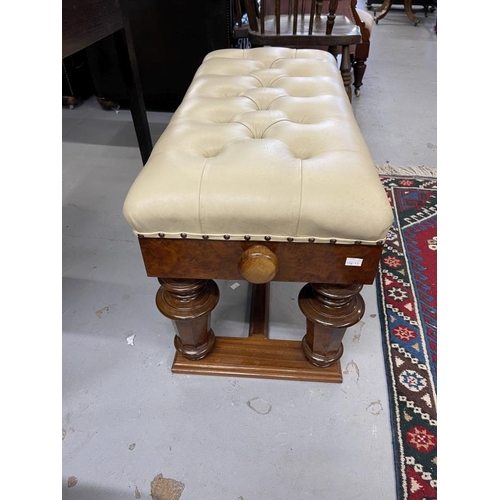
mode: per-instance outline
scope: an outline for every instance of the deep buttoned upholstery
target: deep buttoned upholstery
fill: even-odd
[[[130,189],[124,204],[124,214],[136,235],[147,237],[283,241],[326,243],[330,242],[374,244],[384,241],[392,220],[392,212],[366,144],[356,121],[334,57],[326,51],[264,47],[244,50],[236,49],[217,50],[207,55],[167,128],[155,146],[149,160]]]

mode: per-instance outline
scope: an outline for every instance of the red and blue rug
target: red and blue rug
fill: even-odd
[[[377,285],[382,331],[384,356],[388,381],[390,409],[393,433],[398,500],[428,500],[437,498],[437,411],[436,407],[437,383],[437,182],[435,177],[381,175],[381,180],[385,188],[394,211],[394,223],[389,233],[377,276]]]

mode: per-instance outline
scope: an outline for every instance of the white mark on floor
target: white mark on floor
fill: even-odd
[[[248,403],[247,404],[251,409],[260,414],[264,415],[269,414],[272,408],[272,406],[266,401],[258,397],[256,397],[246,402]]]
[[[240,283],[236,282],[235,282],[229,287],[234,290],[240,286]]]
[[[359,328],[359,332],[353,335],[353,341],[354,343],[358,343],[359,342],[362,330],[365,323],[365,322],[361,320],[358,322]]]
[[[136,335],[135,334],[131,334],[126,337],[127,345],[134,345],[134,340]],[[128,331],[127,333],[129,333]]]
[[[109,306],[107,306],[95,312],[96,316],[97,316],[100,318],[101,318],[109,313]]]
[[[372,438],[370,444],[370,449],[373,450],[376,445],[376,443],[378,436],[378,432],[377,427],[378,426],[374,425],[372,427]]]
[[[354,379],[356,383],[359,381],[360,376],[360,372],[359,368],[356,363],[352,360],[346,365],[346,369],[343,372],[344,375],[350,375],[352,379]]]
[[[378,401],[372,402],[370,403],[366,409],[366,410],[374,415],[379,415],[383,409],[381,404],[380,400],[376,400]]]

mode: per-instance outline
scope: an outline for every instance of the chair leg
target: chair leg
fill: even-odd
[[[351,88],[352,82],[351,67],[349,50],[349,46],[342,46],[342,57],[340,67],[340,69],[344,84],[346,92],[350,101],[352,101],[352,92]]]
[[[219,298],[219,290],[217,285],[213,280],[181,279],[158,278],[161,285],[156,296],[156,303],[159,310],[162,314],[173,321],[177,334],[174,342],[176,350],[184,357],[191,360],[199,360],[208,355],[215,342],[215,336],[210,327],[210,318],[211,312],[217,305]]]
[[[370,50],[370,39],[365,39],[362,43],[358,44],[355,51],[353,65],[354,81],[355,95],[358,96],[360,95],[360,89],[363,84],[363,79],[366,69],[366,62],[368,58]]]
[[[353,64],[354,82],[355,94],[358,98],[360,94],[360,89],[363,84],[362,82],[364,74],[366,70],[366,59],[362,59],[356,58]]]
[[[316,366],[323,367],[331,366],[341,358],[343,351],[342,340],[347,328],[355,324],[363,317],[365,305],[360,293],[363,285],[355,285],[345,286],[322,284],[307,284],[301,291],[299,295],[299,306],[302,312],[306,316],[307,330],[302,342],[303,351],[309,362]]]

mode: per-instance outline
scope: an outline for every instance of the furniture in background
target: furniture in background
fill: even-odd
[[[340,52],[340,68],[346,91],[351,100],[352,96],[351,86],[352,82],[350,55],[350,47],[359,43],[362,39],[360,28],[344,15],[337,15],[338,0],[329,1],[326,15],[321,12],[323,2],[315,0],[308,2],[304,0],[283,1],[279,0],[261,0],[259,6],[255,0],[245,0],[244,4],[248,18],[248,37],[253,47],[272,46],[294,48],[321,48],[336,55]],[[283,14],[286,5],[288,12]]]
[[[370,39],[373,23],[372,15],[364,11],[356,9],[357,0],[338,0],[337,6],[334,10],[335,14],[344,16],[359,27],[361,32],[361,42],[349,45],[350,60],[353,68],[355,96],[360,96],[360,88],[363,84],[363,78],[366,68],[366,62],[369,55]],[[232,0],[232,16],[233,36],[236,41],[248,40],[248,16],[244,4],[245,0]],[[303,26],[309,18],[311,9],[311,0],[301,0],[299,4],[297,0],[297,12]],[[279,3],[278,8],[281,16],[294,16],[294,0],[284,0]],[[313,7],[316,16],[322,14],[325,18],[329,15],[330,2],[318,0]],[[260,7],[267,13],[274,13],[277,6],[273,0],[268,0]],[[319,48],[326,49],[337,55],[341,52],[338,47],[317,46]],[[235,46],[246,47],[246,43],[235,42]],[[283,44],[285,39],[281,38],[278,43]],[[257,6],[252,10],[260,13]]]
[[[412,7],[418,6],[422,6],[425,17],[428,17],[428,13],[432,12],[436,9],[437,5],[437,0],[412,0]],[[383,4],[384,0],[365,0],[366,9],[371,10],[374,5],[379,5]],[[392,5],[395,6],[404,6],[405,0],[393,0]]]
[[[350,50],[354,79],[355,96],[360,96],[360,89],[363,84],[363,79],[366,69],[366,62],[369,56],[370,46],[370,39],[374,20],[371,14],[361,9],[357,9],[357,0],[339,0],[336,12],[339,15],[344,15],[358,26],[360,27],[361,33],[361,41],[355,45],[350,45]],[[326,1],[317,3],[323,3],[322,13],[325,7],[328,2]]]
[[[436,8],[437,0],[384,0],[378,1],[370,0],[366,0],[366,6],[368,10],[372,9],[374,4],[379,5],[374,11],[377,15],[375,17],[375,21],[378,25],[379,20],[383,19],[394,5],[402,5],[410,21],[414,23],[415,27],[420,22],[413,12],[413,7],[417,5],[423,6],[425,17],[428,17],[428,12],[432,11]]]
[[[63,0],[62,7],[62,59],[81,51],[107,37],[111,37],[118,55],[122,78],[130,98],[130,107],[143,165],[147,162],[152,149],[152,142],[146,113],[134,44],[131,33],[129,19],[126,12],[122,10],[118,0]]]
[[[140,73],[144,100],[147,109],[152,111],[173,112],[179,105],[196,71],[206,54],[213,50],[230,47],[231,41],[229,26],[229,0],[121,0],[122,7],[126,12],[130,21],[130,28]],[[118,61],[110,41],[105,39],[87,52],[88,60],[97,94],[117,102],[123,107],[128,107],[128,97],[121,83]]]
[[[86,99],[93,95],[94,91],[92,79],[89,69],[88,63],[85,56],[85,51],[81,50],[62,59],[62,104],[72,109]]]
[[[363,317],[365,306],[360,292],[364,284],[373,284],[387,232],[393,221],[392,210],[344,89],[346,81],[333,55],[327,51],[266,46],[257,48],[216,50],[206,56],[184,98],[155,147],[146,168],[140,172],[125,198],[123,213],[140,245],[147,276],[159,278],[160,287],[155,297],[159,311],[174,322],[176,355],[172,367],[172,372],[330,382],[342,382],[341,356],[344,332]],[[209,319],[220,298],[216,280],[243,280],[254,285],[249,337],[215,336]],[[305,317],[303,340],[269,339],[269,300],[271,281],[306,282],[298,297],[298,305]],[[302,26],[300,18],[295,22],[267,23],[250,29],[260,42],[275,41],[279,37],[314,37],[315,24]],[[318,23],[320,42],[325,23]],[[335,34],[347,46],[352,41]]]

